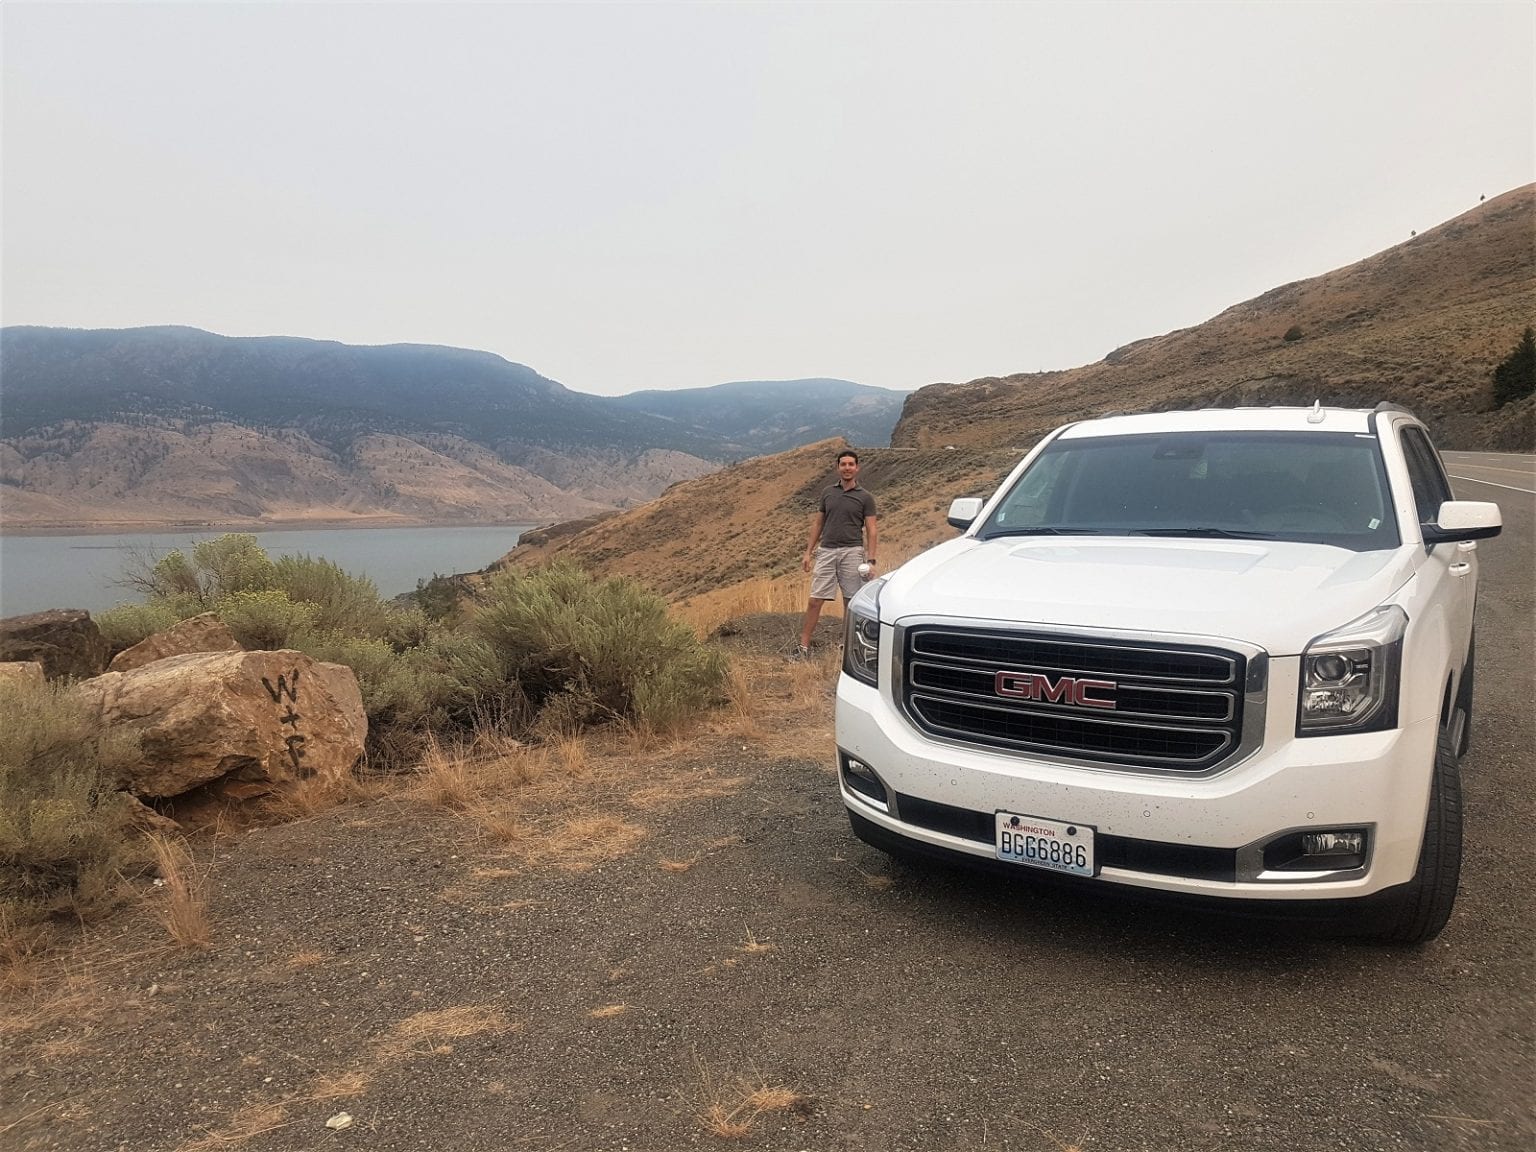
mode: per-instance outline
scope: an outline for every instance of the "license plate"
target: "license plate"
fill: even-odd
[[[996,811],[996,855],[1000,860],[1061,873],[1090,877],[1096,875],[1093,827],[1003,811]]]

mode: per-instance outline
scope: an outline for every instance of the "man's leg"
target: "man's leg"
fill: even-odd
[[[813,633],[823,608],[828,601],[813,597],[808,600],[800,641],[800,647],[802,651],[808,651],[810,646]]]

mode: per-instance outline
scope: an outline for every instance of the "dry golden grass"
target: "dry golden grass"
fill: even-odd
[[[483,784],[472,760],[462,753],[443,749],[437,742],[432,741],[417,768],[414,779],[407,791],[408,796],[430,807],[456,811],[463,811],[483,798],[484,792]]]
[[[579,735],[571,734],[563,734],[552,741],[552,756],[555,764],[562,773],[571,777],[580,775],[587,768],[587,745]]]
[[[11,990],[0,1004],[0,1042],[0,1049],[6,1048],[14,1039],[61,1024],[67,1024],[77,1032],[105,1016],[118,1000],[106,991],[99,971],[94,965],[55,960],[47,963],[39,962],[33,972],[35,979],[29,986]]]
[[[738,946],[738,950],[746,954],[753,955],[767,953],[775,950],[776,946],[767,942],[758,940],[749,928],[742,944]]]
[[[327,958],[325,954],[317,951],[305,950],[290,956],[286,962],[286,967],[292,970],[304,970],[322,965]]]
[[[809,1097],[795,1090],[781,1085],[763,1084],[749,1092],[745,1102],[755,1113],[780,1112],[793,1110],[802,1107],[809,1102]]]
[[[627,799],[632,806],[644,811],[657,811],[695,800],[735,795],[748,782],[744,776],[717,777],[707,770],[702,775],[672,780],[647,786],[631,793]]]
[[[860,872],[866,887],[877,891],[889,889],[894,883],[893,878],[886,875],[866,873]]]
[[[208,914],[206,895],[208,872],[194,861],[182,840],[161,834],[148,834],[161,884],[154,897],[156,917],[176,946],[189,949],[205,949],[211,944],[212,928]]]
[[[721,1139],[742,1140],[750,1136],[753,1115],[718,1103],[709,1104],[700,1117],[700,1123],[708,1133]]]
[[[460,1005],[450,1008],[420,1012],[397,1023],[378,1043],[381,1060],[397,1060],[419,1055],[435,1054],[452,1047],[445,1042],[485,1034],[494,1034],[516,1029],[522,1026],[510,1020],[501,1009],[491,1005]]]
[[[699,860],[698,855],[685,860],[679,860],[667,858],[658,859],[658,866],[661,870],[672,873],[683,873],[689,871]]]
[[[209,1152],[230,1147],[284,1127],[290,1123],[286,1106],[281,1103],[266,1102],[251,1104],[237,1110],[225,1127],[208,1131],[203,1137],[177,1145],[176,1152]]]
[[[611,814],[601,813],[574,817],[544,837],[527,845],[527,854],[536,862],[575,872],[587,871],[600,862],[626,855],[649,834],[644,827]]]
[[[708,591],[685,600],[673,607],[674,616],[691,625],[700,636],[709,634],[726,621],[749,615],[764,613],[795,613],[804,611],[809,596],[810,578],[801,571],[777,577],[755,577]]]
[[[359,1069],[338,1073],[317,1073],[303,1099],[309,1102],[355,1098],[366,1094],[372,1083],[373,1077],[371,1072]]]
[[[705,1103],[698,1116],[698,1121],[705,1131],[718,1138],[728,1140],[742,1140],[750,1135],[755,1122],[765,1114],[792,1111],[809,1113],[814,1103],[811,1097],[785,1085],[773,1084],[760,1079],[755,1082],[739,1079],[727,1087],[716,1087],[708,1073],[701,1065],[700,1072],[703,1083]]]
[[[588,1014],[593,1019],[605,1019],[615,1017],[629,1011],[629,1005],[625,1003],[615,1003],[592,1009]]]
[[[301,820],[342,806],[369,802],[384,794],[388,787],[382,780],[361,778],[351,773],[338,777],[313,776],[267,798],[263,806],[265,816],[285,822]]]
[[[742,739],[753,740],[760,739],[763,734],[761,722],[761,708],[754,690],[753,677],[738,658],[731,662],[726,684],[729,723],[728,730],[734,735]]]

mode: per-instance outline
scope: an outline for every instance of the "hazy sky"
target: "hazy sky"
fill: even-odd
[[[88,328],[182,323],[232,335],[290,334],[360,343],[423,342],[492,350],[583,392],[612,393],[753,379],[834,376],[895,388],[1086,363],[1127,342],[1197,322],[1274,286],[1356,261],[1536,177],[1536,4],[1517,3],[631,4],[27,4],[3,4],[3,257],[0,320]]]

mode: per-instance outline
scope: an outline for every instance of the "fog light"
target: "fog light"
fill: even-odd
[[[1363,855],[1364,845],[1364,833],[1360,831],[1336,831],[1305,834],[1302,838],[1302,850],[1304,855],[1309,857],[1358,856]]]
[[[1365,828],[1343,828],[1315,831],[1297,831],[1283,834],[1266,843],[1262,850],[1263,871],[1271,873],[1304,872],[1337,874],[1358,871],[1366,867],[1369,850],[1369,830]]]
[[[886,789],[876,773],[867,764],[846,754],[839,755],[842,778],[847,788],[880,809],[888,812],[888,801]]]

